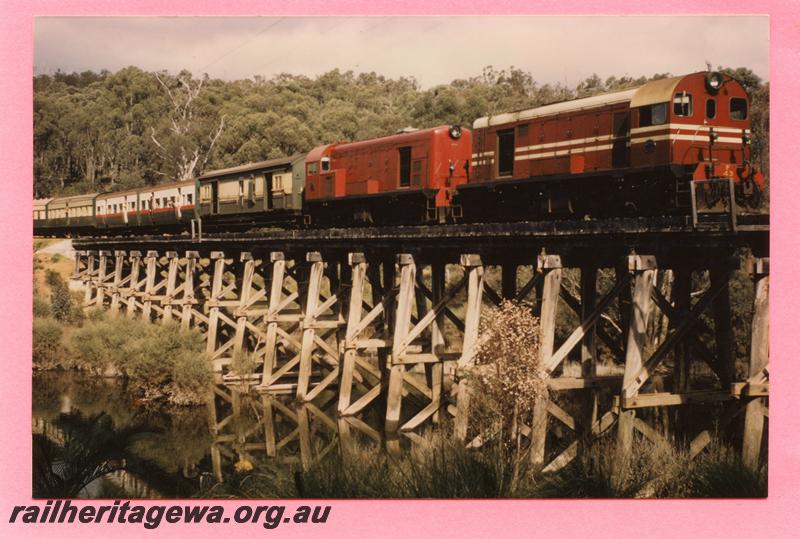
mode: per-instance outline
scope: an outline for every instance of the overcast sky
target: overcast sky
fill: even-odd
[[[107,69],[113,71],[132,64],[149,71],[165,69],[174,73],[185,67],[194,73],[230,80],[288,72],[312,77],[335,68],[360,72],[374,71],[389,77],[414,76],[424,88],[479,74],[486,64],[505,69],[512,65],[530,72],[539,83],[561,82],[571,86],[591,74],[640,76],[661,72],[681,74],[705,69],[706,60],[714,66],[747,67],[768,80],[768,17],[631,17],[466,17],[446,16],[442,17],[235,17],[40,17],[35,20],[34,73]]]

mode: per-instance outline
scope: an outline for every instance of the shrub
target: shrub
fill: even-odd
[[[534,401],[547,393],[546,379],[539,355],[539,320],[532,315],[530,306],[505,300],[499,307],[485,311],[481,321],[481,339],[476,347],[475,360],[478,367],[471,377],[475,408],[479,411],[475,415],[482,418],[481,431],[500,429],[503,439],[511,448],[518,443],[519,423],[530,423]]]
[[[34,317],[33,322],[32,356],[34,368],[39,369],[51,369],[57,367],[62,357],[64,350],[62,343],[63,330],[61,324],[51,318]]]
[[[169,401],[174,404],[183,405],[199,404],[204,401],[205,396],[208,392],[210,386],[213,382],[213,375],[210,364],[210,360],[204,351],[200,351],[194,350],[182,350],[175,355],[172,371],[172,381]]]
[[[34,293],[33,300],[33,316],[43,318],[51,316],[51,312],[50,303],[39,295]]]
[[[145,321],[118,317],[96,320],[92,319],[73,334],[72,345],[78,366],[100,374],[113,367],[121,374],[127,377],[133,388],[149,398],[165,398],[175,404],[194,404],[204,402],[209,385],[213,380],[209,358],[205,355],[203,338],[198,332],[179,329],[175,324],[155,324]]]
[[[62,277],[56,271],[48,270],[46,276],[46,280],[51,289],[51,307],[52,315],[56,320],[70,324],[78,324],[83,320],[84,316],[82,310],[78,306]]]
[[[71,341],[72,356],[78,368],[88,370],[97,374],[101,374],[107,371],[109,367],[119,368],[125,364],[123,347],[128,340],[143,337],[144,328],[133,321],[119,318],[96,321],[85,324],[73,333]]]

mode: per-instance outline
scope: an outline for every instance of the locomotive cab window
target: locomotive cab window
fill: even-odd
[[[692,95],[684,91],[675,94],[673,101],[673,114],[677,116],[690,117],[693,115],[693,104]]]
[[[735,97],[730,99],[730,118],[734,120],[743,120],[747,119],[747,100],[743,98],[737,98]]]
[[[639,127],[644,127],[665,124],[667,117],[667,103],[658,103],[652,105],[639,108]]]
[[[411,147],[403,147],[398,149],[399,155],[399,187],[407,187],[410,185],[411,169]]]
[[[322,171],[329,171],[330,169],[330,157],[322,157],[320,161],[320,167]]]
[[[498,166],[497,173],[498,177],[513,175],[514,155],[514,134],[514,128],[503,130],[497,132],[497,144]]]
[[[713,98],[708,98],[706,101],[706,118],[710,119],[714,119],[716,116],[716,100]]]
[[[314,162],[315,163],[309,163],[308,166],[308,171],[307,171],[309,175],[314,175],[318,174],[318,163]]]

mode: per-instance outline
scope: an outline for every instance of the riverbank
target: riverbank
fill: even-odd
[[[196,330],[183,330],[175,324],[152,324],[148,321],[111,315],[102,309],[83,310],[81,293],[70,291],[67,281],[72,267],[67,258],[57,254],[39,254],[34,256],[33,343],[33,370],[76,370],[98,376],[116,376],[124,378],[131,388],[143,399],[164,401],[172,405],[195,405],[204,403],[213,376],[202,337]]]

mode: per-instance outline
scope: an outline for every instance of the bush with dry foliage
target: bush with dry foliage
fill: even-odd
[[[486,310],[481,320],[480,332],[481,338],[476,347],[475,360],[477,367],[472,376],[471,384],[478,408],[476,412],[480,417],[481,429],[490,428],[496,432],[499,428],[504,440],[515,445],[519,442],[518,434],[520,423],[530,424],[534,402],[547,392],[546,378],[540,356],[539,333],[539,321],[532,313],[531,307],[526,304],[504,300],[499,307]]]

